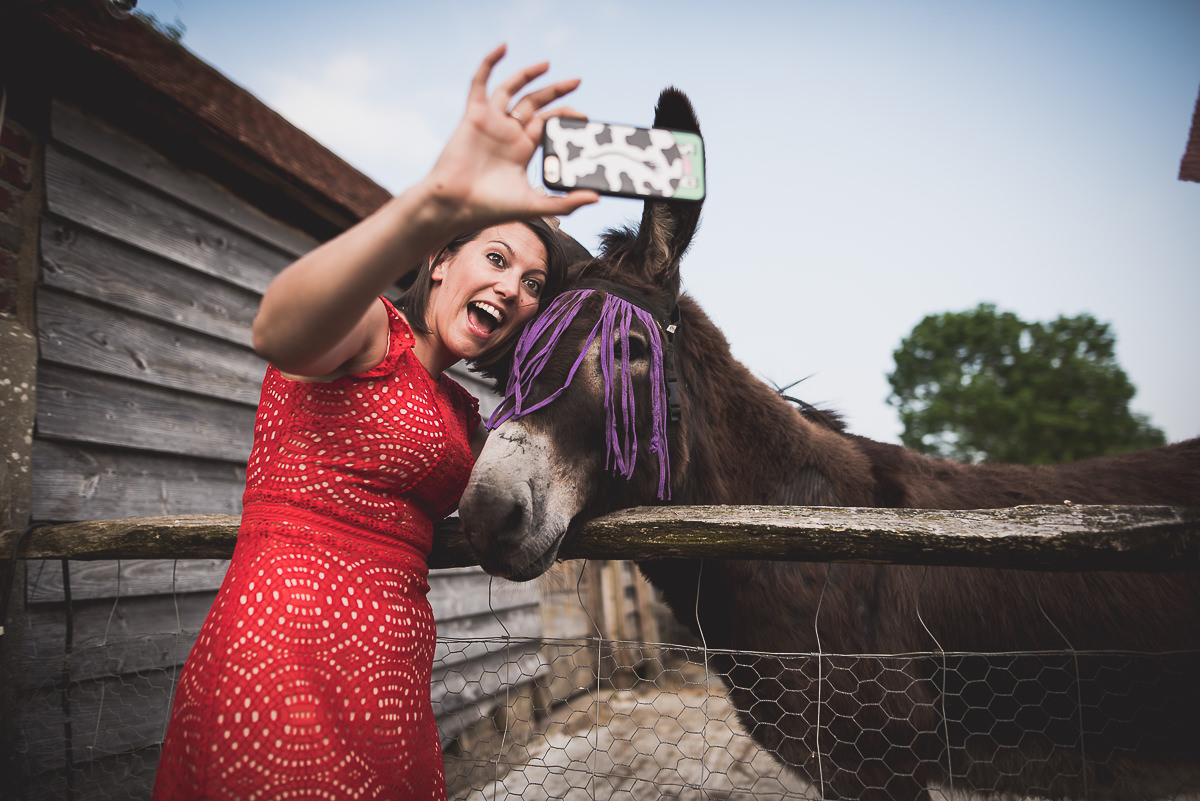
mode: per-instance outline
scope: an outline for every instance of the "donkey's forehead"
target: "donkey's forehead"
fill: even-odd
[[[631,479],[637,459],[636,400],[628,348],[616,354],[615,341],[628,336],[638,323],[649,333],[650,348],[648,400],[651,407],[652,428],[648,449],[659,461],[659,499],[669,497],[669,460],[666,436],[667,393],[664,378],[664,339],[661,335],[662,324],[648,311],[612,292],[606,294],[597,314],[583,314],[585,307],[592,310],[597,305],[591,302],[602,290],[586,287],[563,293],[526,329],[516,347],[513,366],[505,397],[489,422],[489,428],[495,428],[507,420],[518,419],[548,406],[566,392],[590,354],[598,357],[600,379],[586,382],[602,392],[609,465],[627,479]],[[580,343],[572,347],[559,347],[567,342]],[[595,369],[584,372],[596,378]],[[580,340],[576,338],[581,331],[587,331]]]
[[[527,330],[529,334],[543,340],[547,333],[559,329],[582,335],[591,331],[599,321],[616,317],[627,318],[635,327],[649,320],[656,320],[661,316],[658,311],[659,299],[639,288],[626,286],[605,280],[585,280],[575,287],[564,292],[548,306]]]
[[[610,277],[601,273],[587,275],[577,283],[576,290],[593,290],[610,298],[620,299],[630,304],[638,310],[647,313],[662,325],[671,315],[671,310],[676,304],[677,299],[674,295],[663,288],[652,284],[640,282],[631,282],[618,275]],[[606,298],[605,307],[610,302]]]

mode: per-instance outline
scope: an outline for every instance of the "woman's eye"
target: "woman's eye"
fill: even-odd
[[[506,266],[506,262],[503,254],[493,251],[486,254],[487,258],[496,266],[502,268]]]
[[[526,286],[535,297],[540,295],[543,287],[541,280],[530,278],[524,281]]]

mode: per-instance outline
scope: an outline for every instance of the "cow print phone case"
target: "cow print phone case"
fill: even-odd
[[[587,189],[607,195],[634,198],[661,198],[699,202],[705,197],[703,140],[698,134],[664,129],[651,129],[552,116],[546,122],[543,135],[543,182],[548,188],[560,191]]]

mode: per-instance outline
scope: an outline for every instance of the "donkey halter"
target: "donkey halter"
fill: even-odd
[[[580,281],[575,289],[593,289],[622,299],[644,312],[654,321],[664,339],[663,355],[663,369],[666,386],[668,409],[668,421],[676,425],[681,419],[681,406],[679,398],[679,382],[674,359],[674,338],[681,321],[678,303],[673,303],[666,321],[650,310],[650,306],[644,295],[617,283],[600,279],[585,279]]]
[[[674,336],[681,320],[677,303],[666,321],[650,311],[646,296],[609,281],[590,279],[559,295],[522,333],[514,352],[513,366],[504,398],[487,424],[492,430],[507,420],[517,419],[549,404],[567,389],[588,352],[587,344],[597,339],[601,345],[601,370],[604,376],[608,463],[612,470],[631,480],[637,459],[636,404],[626,349],[617,372],[613,343],[618,332],[628,333],[634,317],[646,325],[651,341],[651,406],[653,423],[648,451],[659,459],[659,499],[669,499],[669,431],[682,419],[674,354]],[[529,400],[533,383],[547,363],[562,336],[589,296],[606,295],[599,318],[561,386],[540,400]]]

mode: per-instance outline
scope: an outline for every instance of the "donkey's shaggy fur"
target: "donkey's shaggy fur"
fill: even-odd
[[[927,799],[930,785],[1051,797],[1152,798],[1200,789],[1200,574],[1067,573],[965,568],[785,563],[743,560],[657,560],[640,565],[680,620],[702,635],[710,648],[744,652],[713,659],[751,736],[832,797]],[[647,201],[640,230],[609,233],[601,256],[582,272],[633,288],[660,321],[678,304],[680,322],[674,343],[683,417],[670,431],[672,504],[780,504],[972,509],[1037,503],[1200,505],[1200,439],[1138,453],[1057,466],[963,465],[848,434],[832,419],[803,413],[734,360],[725,337],[691,298],[679,295],[679,263],[699,221],[698,207]],[[509,578],[532,579],[551,564],[564,537],[588,519],[620,507],[656,503],[658,470],[644,453],[631,480],[613,476],[604,464],[603,389],[594,363],[552,405],[498,427],[481,456],[460,508],[464,529],[486,569]],[[565,334],[546,374],[548,392],[582,350],[600,305],[596,299]],[[656,126],[699,130],[686,97],[670,89],[660,99]],[[619,346],[628,349],[640,400],[649,395],[645,334],[634,329]],[[1048,695],[1038,674],[1050,660],[1077,687]],[[771,656],[760,652],[822,654],[821,659]],[[1130,660],[1115,651],[1156,653],[1152,659]],[[877,655],[936,653],[904,661]],[[650,421],[639,411],[639,442]]]

